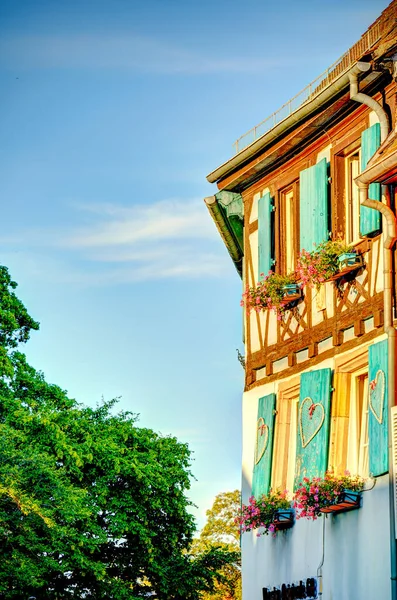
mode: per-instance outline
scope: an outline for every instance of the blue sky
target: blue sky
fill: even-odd
[[[194,452],[192,498],[196,504],[199,526],[216,493],[240,487],[242,369],[236,359],[236,347],[243,351],[241,342],[240,281],[203,204],[203,198],[216,190],[206,182],[206,175],[233,154],[233,141],[265,118],[329,66],[355,42],[386,6],[385,0],[316,1],[220,0],[2,0],[0,7],[0,136],[1,260],[19,283],[19,293],[33,316],[41,322],[41,331],[34,334],[26,349],[30,362],[83,403],[94,404],[102,398],[121,397],[120,407],[140,414],[140,424],[187,441]]]

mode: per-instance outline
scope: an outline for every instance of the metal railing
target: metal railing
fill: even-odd
[[[296,95],[271,115],[239,138],[234,144],[237,153],[245,148],[287,118],[299,108],[314,98],[338,78],[346,71],[367,52],[368,52],[381,36],[381,22],[378,20],[360,39],[356,44],[345,53],[325,71]]]

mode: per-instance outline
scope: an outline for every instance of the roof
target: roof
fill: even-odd
[[[218,182],[239,168],[290,131],[314,114],[349,86],[348,71],[362,58],[376,60],[392,49],[397,47],[397,25],[396,21],[397,7],[397,0],[393,0],[389,5],[361,37],[359,41],[319,77],[301,92],[272,115],[237,141],[237,154],[208,175],[207,180],[211,183]],[[250,143],[241,146],[241,141],[247,137]]]

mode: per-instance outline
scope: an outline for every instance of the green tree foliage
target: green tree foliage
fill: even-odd
[[[5,267],[0,267],[0,596],[2,600],[36,597],[40,600],[73,599],[111,599],[120,600],[147,597],[163,600],[199,600],[203,592],[213,590],[220,570],[236,557],[225,549],[207,548],[197,556],[190,552],[195,520],[188,512],[189,502],[185,496],[190,484],[190,453],[188,447],[172,437],[163,437],[149,429],[136,427],[136,416],[128,412],[114,413],[114,401],[106,402],[94,409],[83,406],[72,399],[58,386],[47,383],[43,375],[29,365],[17,345],[28,340],[30,331],[39,327],[14,294],[15,287]]]
[[[213,589],[203,594],[203,600],[241,600],[240,532],[235,520],[239,512],[241,504],[241,496],[239,490],[225,492],[217,495],[211,508],[206,512],[207,520],[201,532],[200,537],[194,540],[193,549],[199,555],[206,552],[211,548],[233,553],[236,559],[225,564],[220,571],[221,576],[215,585]]]

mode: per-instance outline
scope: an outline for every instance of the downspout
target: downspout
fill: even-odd
[[[390,520],[391,600],[397,600],[397,553],[395,527],[394,495],[392,441],[391,408],[395,405],[396,395],[395,383],[396,331],[393,325],[393,301],[392,294],[393,274],[392,251],[396,238],[396,218],[394,212],[381,201],[372,200],[368,198],[368,192],[369,184],[376,180],[380,175],[386,164],[380,163],[357,177],[355,181],[359,188],[360,205],[377,210],[383,215],[384,249],[384,331],[387,335],[388,345],[388,451],[389,473],[389,502]],[[389,132],[389,125],[387,115],[379,103],[369,96],[358,92],[358,75],[369,70],[370,64],[359,62],[349,74],[351,99],[366,105],[376,113],[380,122],[381,134],[381,143],[384,142]]]
[[[389,480],[390,532],[390,541],[391,577],[392,600],[397,600],[397,543],[395,529],[394,491],[393,470],[392,435],[391,407],[395,406],[396,394],[395,383],[396,331],[393,324],[392,283],[393,276],[392,259],[392,251],[396,238],[396,220],[393,211],[382,202],[368,199],[368,189],[369,183],[364,181],[365,176],[360,176],[355,180],[359,188],[361,205],[380,211],[383,215],[384,230],[386,234],[384,244],[384,331],[387,335],[388,345],[388,446]]]
[[[386,113],[379,103],[370,96],[359,92],[358,83],[358,76],[369,71],[371,67],[370,63],[358,62],[349,72],[348,74],[350,82],[350,97],[351,99],[367,106],[373,110],[378,117],[380,125],[380,129],[381,143],[383,143],[389,132],[389,127],[388,118]]]

